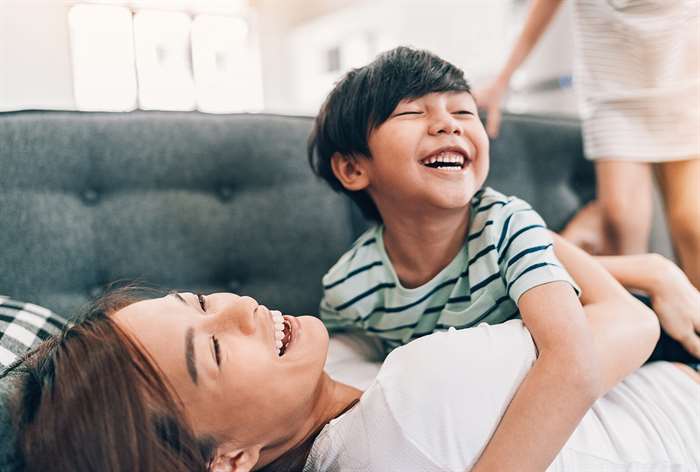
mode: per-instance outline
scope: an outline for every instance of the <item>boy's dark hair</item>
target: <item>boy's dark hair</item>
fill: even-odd
[[[334,190],[346,193],[358,206],[366,218],[381,223],[381,217],[376,206],[366,191],[355,192],[345,189],[333,173],[331,166],[331,156],[337,152],[352,159],[361,156],[371,158],[368,143],[369,133],[384,123],[402,100],[418,98],[433,92],[471,92],[470,87],[461,69],[430,52],[406,47],[398,47],[381,54],[370,64],[350,71],[337,83],[324,102],[317,116],[309,138],[307,148],[309,163],[314,173],[324,179]]]

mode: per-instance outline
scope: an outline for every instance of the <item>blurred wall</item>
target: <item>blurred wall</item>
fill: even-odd
[[[0,0],[0,111],[27,108],[52,109],[75,109],[72,81],[72,68],[70,56],[70,44],[67,20],[67,14],[71,5],[66,1],[46,0]]]

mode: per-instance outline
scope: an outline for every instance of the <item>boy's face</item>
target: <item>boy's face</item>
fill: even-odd
[[[477,107],[471,95],[466,92],[449,92],[445,93],[431,93],[417,99],[401,101],[389,118],[370,134],[368,141],[372,159],[360,158],[361,164],[367,174],[367,189],[385,220],[387,211],[405,215],[407,211],[432,212],[436,210],[465,209],[475,192],[484,184],[489,168],[489,142],[484,128],[478,116]]]

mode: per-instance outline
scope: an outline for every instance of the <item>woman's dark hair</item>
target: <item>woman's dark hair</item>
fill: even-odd
[[[368,145],[368,139],[371,132],[385,122],[401,100],[418,98],[433,92],[471,92],[470,86],[459,68],[430,52],[406,47],[398,47],[379,55],[371,64],[350,71],[337,83],[324,102],[317,116],[308,141],[307,151],[309,163],[314,173],[326,181],[334,190],[346,193],[358,206],[366,218],[381,223],[381,217],[376,206],[366,191],[350,191],[344,188],[333,172],[331,166],[331,157],[336,152],[351,158],[372,158]]]
[[[109,317],[112,313],[138,300],[133,289],[121,289],[99,300],[80,321],[44,343],[26,357],[16,370],[21,380],[13,406],[20,457],[26,471],[145,471],[205,471],[209,468],[216,446],[214,439],[197,437],[184,414],[180,403],[163,374],[140,346]]]

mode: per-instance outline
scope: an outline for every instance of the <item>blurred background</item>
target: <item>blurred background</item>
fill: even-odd
[[[333,83],[347,70],[368,63],[378,53],[398,45],[409,45],[432,50],[465,70],[472,84],[478,86],[494,75],[523,24],[527,0],[27,0],[0,0],[0,111],[30,109],[103,111],[158,110],[197,110],[208,113],[263,112],[314,115]],[[505,106],[510,112],[578,116],[571,78],[572,62],[571,2],[566,2],[537,48],[513,80],[513,90]]]

